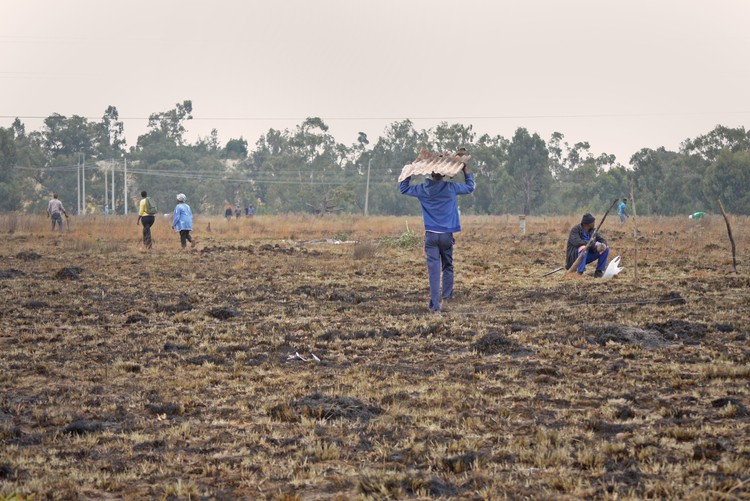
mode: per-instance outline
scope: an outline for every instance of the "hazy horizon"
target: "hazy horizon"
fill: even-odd
[[[750,118],[750,71],[743,60],[750,48],[750,37],[743,26],[750,17],[750,4],[738,1],[701,2],[639,1],[617,4],[592,0],[565,2],[387,1],[374,4],[347,1],[213,2],[134,1],[122,4],[90,0],[59,2],[35,0],[6,4],[0,23],[0,83],[0,126],[8,127],[17,115],[30,130],[40,130],[43,118],[56,113],[100,119],[108,105],[117,106],[130,147],[146,131],[149,114],[168,110],[184,100],[192,100],[194,120],[186,122],[190,142],[217,129],[221,143],[243,136],[251,147],[269,128],[292,129],[307,117],[321,117],[339,143],[353,144],[361,130],[373,139],[383,134],[388,123],[409,118],[418,130],[430,128],[441,122],[471,124],[475,132],[510,137],[521,126],[547,140],[554,131],[563,133],[568,144],[589,141],[592,154],[610,153],[626,166],[632,154],[642,147],[677,150],[681,141],[708,132],[718,124],[730,127],[746,126]]]

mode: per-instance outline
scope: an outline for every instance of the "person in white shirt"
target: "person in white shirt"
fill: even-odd
[[[69,218],[63,206],[62,202],[58,198],[58,194],[53,192],[53,198],[49,202],[47,212],[48,217],[50,217],[52,222],[52,230],[54,233],[55,225],[59,223],[59,232],[62,233],[63,229],[62,216],[63,214],[66,218]]]

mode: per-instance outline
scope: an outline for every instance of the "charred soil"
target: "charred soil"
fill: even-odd
[[[626,270],[606,282],[587,275],[570,279],[542,275],[565,261],[562,249],[575,218],[526,218],[528,236],[518,237],[512,218],[466,217],[455,246],[456,293],[441,315],[429,315],[426,268],[421,247],[380,246],[364,258],[353,259],[351,246],[305,242],[368,223],[344,218],[305,220],[284,235],[263,233],[276,221],[257,215],[255,233],[198,234],[201,243],[196,251],[180,253],[179,238],[155,228],[156,249],[139,252],[136,233],[105,247],[84,233],[9,235],[0,242],[0,325],[0,496],[167,498],[424,498],[613,498],[729,498],[750,496],[750,270],[741,262],[739,275],[726,275],[727,247],[711,244],[724,241],[723,220],[703,221],[700,233],[676,219],[667,250],[663,241],[664,219],[639,218],[638,284],[632,278],[633,235],[617,228],[604,233]],[[404,223],[394,218],[358,236],[376,246],[378,236],[397,237]],[[748,249],[749,220],[734,220],[739,250]]]

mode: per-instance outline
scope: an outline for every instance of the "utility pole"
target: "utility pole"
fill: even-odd
[[[81,184],[80,167],[80,156],[78,156],[77,161],[77,208],[76,213],[77,215],[81,213],[81,193],[80,188]]]
[[[111,211],[113,215],[116,213],[115,208],[115,199],[116,201],[115,192],[115,167],[114,162],[112,162],[111,166],[112,168],[111,187],[112,193],[111,191],[112,196],[111,197],[112,209]]]
[[[105,211],[105,215],[108,214],[108,170],[106,167],[104,170],[104,181],[105,185],[104,190],[104,199]]]
[[[124,158],[124,214],[127,215],[128,211],[128,207],[127,203],[128,201],[127,180],[127,160],[128,159]]]
[[[368,214],[369,192],[370,175],[371,159],[369,159],[368,162],[367,176],[366,189],[365,200],[364,211],[364,215],[367,216]]]
[[[82,181],[82,214],[86,215],[86,197],[85,174],[85,154],[83,154],[82,165],[82,177],[81,175]]]

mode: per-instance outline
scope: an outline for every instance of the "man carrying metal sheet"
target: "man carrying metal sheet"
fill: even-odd
[[[443,175],[435,172],[420,185],[409,186],[411,175],[400,182],[400,193],[418,198],[421,204],[425,231],[425,249],[430,285],[430,299],[429,308],[431,312],[441,312],[441,299],[451,299],[453,295],[454,274],[453,257],[454,233],[461,231],[460,220],[457,203],[457,196],[472,193],[475,188],[473,177],[464,163],[462,169],[465,179],[465,183],[446,182]],[[440,291],[441,280],[442,271],[442,296]]]

